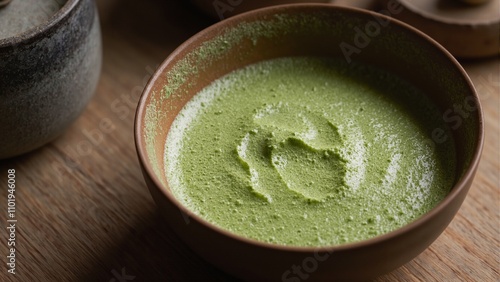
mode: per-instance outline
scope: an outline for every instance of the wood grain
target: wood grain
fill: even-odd
[[[133,137],[134,114],[141,90],[157,65],[183,41],[213,22],[181,1],[152,0],[148,1],[121,0],[101,3],[104,56],[102,74],[96,94],[84,113],[68,131],[52,143],[36,151],[20,157],[0,162],[0,208],[0,220],[2,227],[6,224],[7,170],[12,168],[16,170],[17,227],[16,231],[17,257],[16,275],[9,275],[4,263],[7,255],[7,231],[0,232],[2,267],[0,281],[113,281],[115,274],[127,276],[134,281],[233,281],[230,277],[203,261],[185,246],[160,217],[143,180],[136,155]],[[483,157],[476,178],[468,196],[456,217],[442,235],[426,251],[409,263],[376,281],[498,281],[500,277],[499,228],[500,113],[500,59],[462,62],[479,91],[485,115],[486,136]]]

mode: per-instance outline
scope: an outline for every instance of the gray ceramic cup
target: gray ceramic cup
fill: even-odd
[[[81,113],[93,95],[99,78],[102,59],[101,37],[98,16],[94,0],[67,0],[65,4],[46,22],[17,35],[0,39],[0,159],[10,158],[38,148],[54,139],[73,123]]]

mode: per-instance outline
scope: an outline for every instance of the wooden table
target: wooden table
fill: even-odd
[[[52,143],[36,151],[14,159],[0,162],[0,202],[0,221],[3,228],[7,221],[7,169],[16,169],[16,275],[8,274],[6,265],[8,231],[4,227],[0,233],[2,264],[0,281],[131,281],[204,281],[229,281],[233,279],[202,260],[185,245],[162,220],[146,187],[140,170],[133,139],[133,125],[135,110],[141,91],[153,71],[172,50],[186,39],[213,22],[180,1],[151,0],[147,1],[120,0],[116,1],[102,0],[101,4],[104,51],[102,74],[95,96],[83,114],[67,132]],[[445,232],[425,251],[414,260],[376,281],[451,281],[455,280],[476,281],[499,281],[499,235],[500,97],[499,59],[462,62],[477,87],[484,107],[486,135],[483,157],[474,183],[460,211]],[[363,6],[370,1],[355,2]]]

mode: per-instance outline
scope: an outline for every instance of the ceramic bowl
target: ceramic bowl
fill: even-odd
[[[0,39],[0,159],[16,156],[40,147],[61,134],[81,113],[94,93],[99,77],[102,57],[100,30],[96,8],[93,0],[68,0],[49,20],[15,36]]]
[[[331,0],[255,0],[251,1],[239,0],[191,0],[192,4],[196,6],[200,10],[206,14],[211,16],[220,20],[245,12],[255,9],[261,8],[269,6],[276,5],[299,3],[327,3]]]
[[[165,60],[147,85],[139,103],[135,124],[136,147],[146,182],[154,199],[168,222],[179,236],[200,256],[230,274],[246,280],[267,281],[365,280],[379,276],[401,266],[421,253],[438,237],[451,221],[461,205],[471,185],[479,161],[483,140],[483,127],[481,110],[477,94],[468,76],[451,54],[425,34],[399,21],[367,11],[322,4],[297,4],[271,7],[253,11],[230,18],[204,30],[182,44]],[[432,210],[415,221],[395,231],[364,241],[329,247],[292,247],[262,243],[230,233],[209,223],[183,206],[173,195],[164,172],[164,147],[170,125],[186,102],[209,83],[229,72],[255,62],[285,56],[326,56],[368,63],[396,73],[421,88],[446,116],[460,119],[460,126],[453,127],[453,137],[456,144],[457,164],[456,169],[458,176],[449,194]],[[456,107],[468,107],[467,119],[453,112]],[[387,7],[389,12],[399,7]]]

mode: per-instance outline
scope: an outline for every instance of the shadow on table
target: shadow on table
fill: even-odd
[[[130,228],[130,234],[117,244],[118,248],[110,248],[105,256],[100,258],[90,273],[84,276],[81,281],[238,281],[210,265],[189,249],[177,236],[163,219],[155,208],[147,217],[147,221],[138,223]]]

